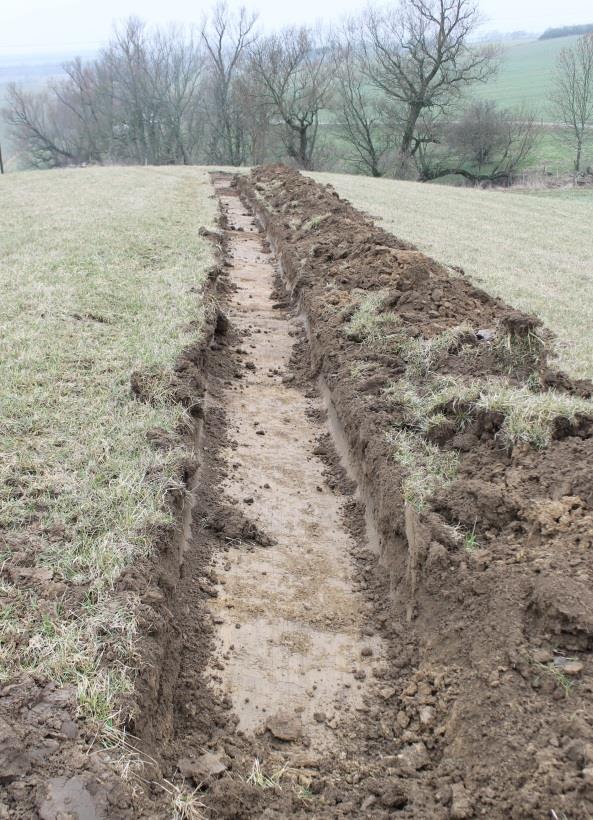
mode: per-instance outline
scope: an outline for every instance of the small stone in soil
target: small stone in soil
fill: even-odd
[[[564,673],[570,676],[576,676],[580,674],[583,669],[583,664],[578,661],[569,661],[568,663],[564,664],[561,668]]]
[[[294,741],[300,737],[302,732],[302,728],[299,720],[296,717],[280,712],[267,719],[266,727],[275,738],[288,742]]]

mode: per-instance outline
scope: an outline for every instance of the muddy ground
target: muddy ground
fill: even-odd
[[[573,381],[549,367],[545,348],[508,363],[495,345],[498,333],[528,334],[538,323],[473,287],[461,273],[443,267],[382,231],[328,188],[281,167],[257,170],[248,178],[212,177],[221,206],[220,265],[212,272],[210,321],[200,346],[180,360],[179,397],[198,408],[192,439],[198,457],[184,467],[191,498],[178,499],[180,531],[163,534],[159,555],[129,571],[121,586],[141,595],[143,639],[137,692],[126,708],[130,747],[145,764],[127,779],[75,719],[71,692],[36,687],[35,681],[0,691],[2,713],[0,817],[168,818],[177,794],[179,817],[586,818],[593,816],[593,595],[591,588],[593,529],[593,441],[589,419],[557,423],[550,447],[500,446],[501,414],[473,414],[460,433],[449,418],[432,435],[432,444],[459,455],[458,476],[418,512],[402,496],[403,467],[395,461],[388,436],[407,422],[383,389],[404,375],[405,363],[389,349],[371,350],[343,331],[363,293],[388,292],[388,307],[415,339],[430,339],[464,322],[474,328],[471,357],[453,345],[435,366],[442,375],[503,377],[519,387],[538,374],[538,390],[554,388],[587,397],[592,385]],[[461,528],[475,536],[470,550],[454,536]]]

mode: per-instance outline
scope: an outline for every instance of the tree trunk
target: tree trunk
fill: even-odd
[[[311,164],[308,154],[308,130],[307,126],[301,126],[299,130],[299,163],[304,170],[311,170],[310,166]]]
[[[412,145],[417,121],[423,107],[417,103],[410,104],[408,113],[400,144],[400,153],[403,161],[408,159],[411,155],[412,151]]]
[[[581,161],[582,151],[582,137],[577,135],[577,142],[575,162],[574,164],[576,173],[580,172]]]

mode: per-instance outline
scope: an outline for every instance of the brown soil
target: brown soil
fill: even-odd
[[[399,316],[411,336],[429,338],[462,322],[499,333],[537,327],[537,321],[518,313],[376,227],[329,189],[282,168],[259,170],[239,184],[244,197],[254,206],[280,259],[291,292],[308,322],[312,368],[325,385],[345,436],[369,515],[376,528],[383,565],[390,569],[393,624],[415,641],[415,652],[399,675],[396,698],[406,726],[394,731],[392,752],[405,755],[420,740],[428,748],[430,761],[410,778],[423,784],[423,806],[434,800],[428,816],[544,817],[549,816],[590,817],[593,810],[593,722],[591,718],[592,628],[591,608],[592,482],[593,451],[590,420],[582,419],[573,426],[558,422],[551,447],[540,451],[526,445],[503,449],[497,437],[503,418],[475,417],[460,437],[449,431],[439,443],[460,453],[461,463],[457,481],[438,494],[420,516],[405,504],[401,495],[402,469],[395,461],[385,435],[402,421],[382,393],[382,388],[404,371],[400,360],[386,352],[372,355],[342,332],[357,292],[380,289],[389,291],[388,308]],[[439,372],[476,376],[505,374],[519,384],[536,365],[542,390],[549,384],[586,396],[591,394],[591,383],[575,383],[548,368],[543,349],[535,362],[502,362],[493,343],[484,342],[470,358],[453,349],[439,365]],[[451,537],[451,524],[474,528],[479,548],[468,552]],[[419,721],[417,709],[425,702],[432,707],[430,721]],[[369,366],[362,377],[352,375],[352,366],[363,358]],[[425,807],[408,802],[405,813],[424,817]]]
[[[179,400],[194,408],[195,426],[189,441],[198,455],[179,466],[191,495],[177,498],[178,530],[163,533],[155,560],[130,569],[120,587],[141,594],[143,642],[137,692],[126,708],[127,726],[145,766],[126,783],[73,714],[73,693],[26,680],[0,690],[0,818],[162,818],[171,816],[170,792],[178,787],[195,800],[195,818],[367,817],[372,818],[588,818],[593,816],[593,595],[591,588],[593,529],[593,440],[590,420],[556,424],[553,442],[546,450],[500,447],[498,414],[474,414],[461,434],[446,424],[433,441],[461,456],[458,478],[417,513],[402,498],[403,471],[386,436],[405,422],[382,389],[402,375],[406,365],[386,347],[373,352],[343,331],[362,293],[385,290],[385,308],[398,316],[412,338],[430,338],[465,321],[476,330],[472,357],[453,347],[437,364],[440,374],[503,377],[520,386],[537,369],[541,385],[587,396],[593,387],[550,370],[544,348],[533,357],[503,360],[494,343],[503,334],[525,339],[538,325],[375,226],[328,188],[281,167],[255,171],[249,178],[212,177],[221,203],[221,231],[211,235],[223,254],[210,279],[216,297],[202,341],[184,355],[171,379]],[[150,400],[152,374],[133,374],[132,385],[138,400]],[[479,547],[468,551],[453,535],[455,525],[474,532]],[[154,431],[154,446],[170,446],[163,431]]]

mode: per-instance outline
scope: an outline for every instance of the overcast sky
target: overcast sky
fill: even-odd
[[[88,51],[96,49],[105,43],[114,22],[133,14],[153,23],[182,22],[199,22],[204,12],[210,8],[211,3],[193,0],[0,0],[0,56],[36,52],[40,53]],[[550,26],[593,22],[593,7],[590,0],[481,0],[480,7],[487,21],[485,28],[503,31],[524,30],[539,32]],[[312,23],[321,18],[326,21],[337,19],[346,12],[358,9],[367,4],[364,0],[297,0],[255,0],[245,5],[258,11],[263,25],[268,28],[294,23]],[[230,0],[230,6],[242,5],[238,0]]]

